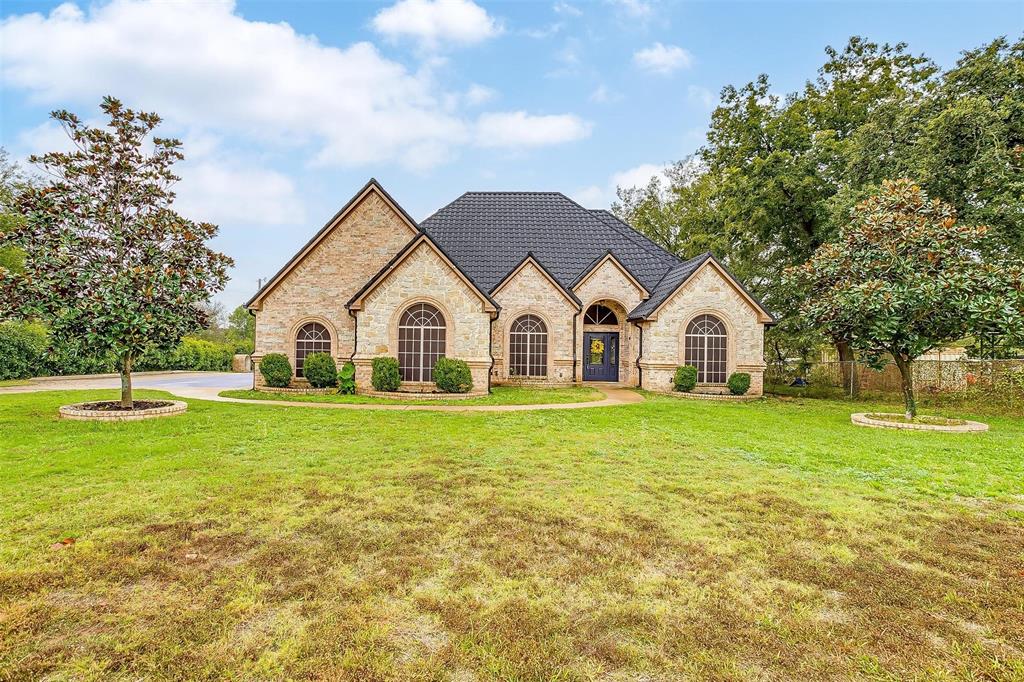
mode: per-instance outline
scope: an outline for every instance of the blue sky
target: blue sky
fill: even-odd
[[[91,3],[4,1],[0,8],[0,143],[16,158],[62,146],[62,132],[46,120],[49,111],[60,106],[95,121],[101,96],[112,93],[134,108],[158,111],[165,119],[164,132],[184,139],[187,160],[180,168],[179,211],[222,225],[216,246],[237,260],[231,282],[221,298],[229,309],[247,299],[259,279],[273,274],[370,176],[376,177],[415,218],[422,218],[468,189],[559,190],[594,208],[611,204],[616,184],[641,184],[665,164],[689,155],[700,145],[721,86],[742,84],[766,72],[779,95],[800,88],[822,63],[826,44],[840,47],[855,33],[878,42],[903,42],[948,68],[961,52],[1000,36],[1024,32],[1024,2],[990,3],[778,3],[678,2],[634,0],[475,3],[470,0],[399,0],[395,2],[157,2],[133,0]]]

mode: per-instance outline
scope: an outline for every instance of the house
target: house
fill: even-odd
[[[372,178],[245,306],[256,315],[255,381],[263,383],[257,366],[265,353],[287,354],[301,387],[303,360],[310,352],[329,352],[339,364],[352,359],[357,369],[357,391],[371,391],[371,361],[380,355],[398,358],[403,390],[433,390],[433,365],[441,355],[467,361],[473,375],[474,393],[487,392],[492,383],[520,382],[555,386],[591,381],[615,382],[656,391],[671,391],[674,371],[681,364],[697,365],[701,390],[720,392],[731,372],[749,372],[753,394],[762,392],[764,327],[775,322],[769,312],[709,253],[684,261],[667,252],[607,211],[586,209],[557,192],[468,192],[418,223]]]

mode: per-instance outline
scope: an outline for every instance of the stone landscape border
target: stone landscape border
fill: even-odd
[[[941,425],[937,424],[907,423],[874,419],[868,416],[868,413],[855,413],[851,415],[851,420],[854,425],[872,428],[882,428],[953,433],[973,433],[989,431],[989,425],[980,422],[965,420],[960,424]],[[895,416],[900,416],[894,413]]]
[[[73,420],[112,422],[134,421],[171,416],[183,413],[188,409],[186,401],[171,400],[169,405],[147,409],[127,411],[114,411],[92,410],[83,407],[98,401],[92,401],[61,406],[59,411],[61,418]]]
[[[254,390],[265,393],[278,394],[307,395],[328,395],[338,393],[338,387],[317,388],[311,387],[272,387],[264,385],[265,386],[257,386]]]
[[[746,401],[757,400],[763,396],[757,395],[741,395],[725,394],[703,393],[697,393],[677,391],[670,394],[670,395],[698,400],[721,401]]]

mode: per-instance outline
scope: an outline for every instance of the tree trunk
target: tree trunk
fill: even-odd
[[[912,371],[912,361],[904,355],[900,353],[893,353],[894,358],[901,375],[901,389],[905,403],[905,415],[908,421],[916,417],[917,413],[916,401],[915,401]]]
[[[131,374],[132,360],[130,356],[126,356],[122,360],[120,372],[121,382],[121,407],[125,409],[133,409],[134,406],[132,393]]]
[[[855,358],[853,350],[847,341],[834,341],[834,343],[840,363],[841,374],[843,381],[843,389],[849,391],[850,397],[856,397],[859,393],[859,383],[856,379],[855,362]]]

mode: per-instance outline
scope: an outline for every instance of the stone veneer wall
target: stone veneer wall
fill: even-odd
[[[256,347],[253,355],[256,385],[261,386],[264,382],[257,365],[264,354],[275,352],[285,354],[295,368],[294,337],[301,323],[314,320],[326,325],[332,336],[332,352],[339,366],[348,360],[354,349],[354,321],[345,308],[347,301],[415,236],[415,232],[377,192],[371,190],[342,220],[263,300],[262,307],[256,314]]]
[[[573,380],[573,324],[576,307],[533,263],[528,263],[507,282],[493,297],[502,309],[492,328],[491,347],[495,361],[493,377],[496,383],[512,382],[554,384],[571,384]],[[534,314],[544,320],[548,334],[548,366],[546,378],[510,378],[508,372],[508,355],[510,327],[516,319],[525,314]]]
[[[398,357],[398,323],[402,312],[412,304],[422,302],[433,304],[443,313],[446,323],[446,357],[465,360],[473,373],[473,394],[487,393],[491,360],[490,353],[490,313],[484,312],[482,301],[451,267],[447,265],[428,243],[422,243],[363,300],[363,310],[358,311],[358,335],[355,359],[357,391],[371,390],[371,361],[376,356]],[[417,385],[405,385],[406,389],[415,389]]]
[[[619,382],[635,386],[638,381],[636,362],[639,352],[639,331],[637,327],[626,320],[626,315],[643,300],[642,293],[622,272],[613,262],[605,261],[587,278],[576,287],[574,292],[582,302],[584,314],[589,305],[599,302],[611,301],[617,305],[610,306],[616,313],[619,318],[618,328],[608,326],[594,327],[587,326],[585,331],[618,331],[620,335],[619,344]],[[584,334],[583,314],[577,319],[577,343],[581,354]],[[583,364],[581,355],[576,374],[577,381],[582,381]]]
[[[746,372],[751,375],[750,395],[761,395],[763,390],[763,336],[764,326],[758,319],[758,313],[718,270],[707,264],[669,299],[659,313],[656,320],[644,323],[643,354],[641,364],[644,388],[653,391],[672,391],[675,368],[684,363],[684,329],[694,317],[701,314],[712,314],[722,319],[727,328],[727,373]]]

